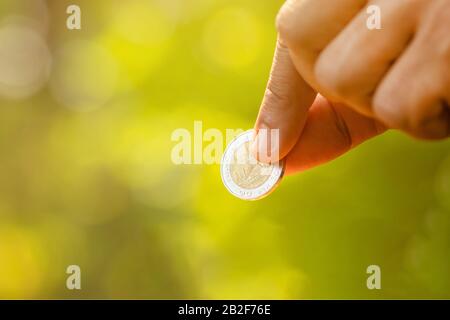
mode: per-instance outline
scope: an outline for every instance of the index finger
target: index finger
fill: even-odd
[[[309,108],[315,99],[316,93],[302,78],[297,71],[290,57],[288,48],[279,40],[278,40],[269,80],[255,126],[256,137],[252,147],[252,151],[260,161],[269,162],[275,162],[285,157],[294,146],[300,135],[305,124]],[[279,144],[271,143],[266,133],[271,129],[279,129]]]

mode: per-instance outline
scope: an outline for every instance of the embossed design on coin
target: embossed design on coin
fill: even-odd
[[[267,195],[273,191],[278,184],[282,177],[284,172],[284,161],[279,163],[269,164],[262,163],[256,160],[252,155],[250,151],[250,147],[253,136],[253,130],[249,130],[235,138],[226,149],[222,160],[221,169],[222,180],[229,191],[234,195],[245,200],[257,200]]]
[[[258,187],[265,183],[269,178],[270,174],[273,169],[271,165],[258,162],[253,157],[250,152],[250,142],[245,142],[240,148],[235,151],[233,161],[230,168],[232,178],[235,183],[241,187],[245,189],[253,189]]]

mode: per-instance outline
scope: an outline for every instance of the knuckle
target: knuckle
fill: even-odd
[[[401,102],[397,100],[396,95],[391,94],[390,88],[380,88],[375,94],[372,101],[372,105],[375,116],[378,119],[390,128],[401,129],[407,127],[407,120],[404,115],[401,111],[403,107],[400,106]]]
[[[376,117],[390,128],[399,129],[418,139],[434,140],[448,137],[450,125],[448,111],[446,108],[439,104],[432,105],[422,103],[431,99],[431,96],[423,97],[417,96],[415,102],[412,102],[406,98],[395,94],[395,88],[384,88],[377,91],[372,103],[374,112]]]
[[[409,129],[416,137],[429,140],[442,139],[448,137],[450,126],[450,111],[443,102],[437,102],[432,105],[426,106],[423,111],[418,108],[409,114]]]
[[[355,89],[355,84],[354,77],[345,68],[345,64],[341,62],[331,58],[325,55],[321,55],[317,61],[314,69],[315,77],[319,85],[334,95],[341,98],[351,97],[354,93]]]
[[[286,41],[292,38],[292,34],[294,33],[295,29],[295,27],[293,21],[294,20],[293,15],[293,11],[291,7],[287,1],[282,7],[278,13],[276,20],[276,27],[279,34]]]
[[[308,21],[308,19],[302,19],[302,13],[305,1],[288,0],[282,7],[279,12],[276,19],[276,27],[279,34],[282,39],[287,42],[293,44],[298,45],[307,44],[310,40],[312,36],[311,29],[312,27]]]

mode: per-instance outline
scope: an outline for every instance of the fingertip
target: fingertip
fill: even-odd
[[[280,130],[276,128],[269,128],[263,124],[258,127],[255,135],[250,147],[250,150],[253,156],[259,161],[265,163],[273,163],[277,162],[281,159],[280,154]]]

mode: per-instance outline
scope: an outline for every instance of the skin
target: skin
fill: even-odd
[[[417,138],[428,139],[443,139],[450,136],[450,0],[289,0],[284,4],[277,18],[277,26],[279,37],[269,81],[255,126],[256,133],[252,149],[257,158],[265,162],[274,162],[285,157],[288,174],[304,170],[332,160],[367,140],[382,133],[387,129],[399,129]],[[377,5],[381,10],[382,30],[371,30],[365,25],[369,15],[366,10],[368,5]],[[272,146],[261,129],[280,129],[280,147]],[[266,151],[269,145],[268,158]]]

